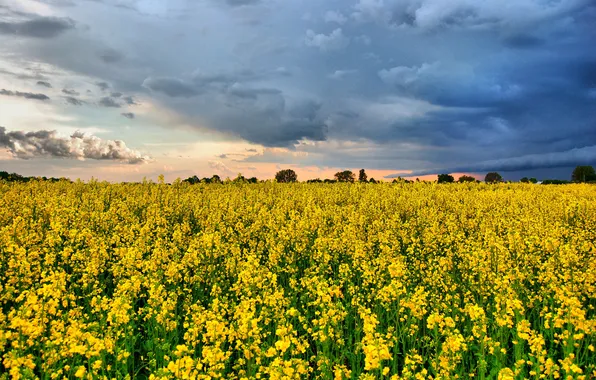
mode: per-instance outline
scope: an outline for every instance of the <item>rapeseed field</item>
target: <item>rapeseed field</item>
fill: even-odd
[[[273,184],[123,184],[35,181],[24,184],[0,183],[0,379],[175,379],[494,379],[588,379],[596,377],[596,187],[588,185],[551,186],[515,184]]]

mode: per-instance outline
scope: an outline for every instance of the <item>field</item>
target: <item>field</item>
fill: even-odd
[[[34,182],[23,184],[0,184],[0,379],[108,378],[274,379],[489,378],[586,378],[596,378],[596,187],[588,185],[460,184],[228,184],[224,185],[68,183]]]

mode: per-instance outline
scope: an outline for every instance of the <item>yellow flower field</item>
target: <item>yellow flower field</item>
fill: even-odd
[[[0,379],[124,378],[253,379],[289,379],[474,378],[589,379],[596,376],[596,187],[588,185],[549,186],[514,184],[277,184],[273,183],[212,185],[164,184],[51,183],[0,184]]]

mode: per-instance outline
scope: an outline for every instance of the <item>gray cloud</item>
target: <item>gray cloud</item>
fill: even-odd
[[[114,98],[120,98],[122,95],[122,93],[118,92],[112,92],[110,96]]]
[[[84,102],[74,97],[70,96],[65,96],[64,98],[68,104],[78,106],[80,106],[84,104]]]
[[[19,73],[4,69],[0,69],[0,74],[3,74],[18,78],[18,79],[25,80],[46,80],[47,78],[39,73],[30,74],[28,73]]]
[[[52,88],[52,86],[49,82],[45,81],[38,81],[36,84],[40,86],[42,86],[48,88]]]
[[[28,99],[40,100],[44,101],[50,99],[47,95],[39,93],[22,92],[18,91],[10,91],[5,89],[1,89],[0,91],[0,95],[9,96],[22,97]]]
[[[17,36],[21,36],[35,38],[47,39],[55,37],[70,29],[76,28],[73,20],[69,18],[43,17],[38,17],[30,20],[17,22],[0,22],[0,34],[9,34]]]
[[[70,89],[68,89],[64,88],[63,90],[62,88],[62,93],[72,96],[76,96],[80,95],[77,91]]]
[[[137,105],[137,104],[132,96],[125,96],[121,99],[128,105]]]
[[[99,53],[99,58],[104,62],[110,64],[117,63],[123,60],[124,59],[124,55],[120,52],[114,49],[105,49]]]
[[[122,116],[128,119],[133,119],[135,118],[135,114],[131,112],[124,112],[126,113],[121,113]]]
[[[110,108],[119,108],[122,106],[116,102],[113,98],[109,97],[104,97],[99,100],[99,105],[103,107]]]
[[[186,97],[184,98],[192,97],[198,95],[197,90],[187,83],[181,80],[176,78],[166,77],[149,77],[143,82],[143,86],[155,92],[160,92],[165,94],[171,97]]]
[[[105,91],[110,88],[110,85],[106,82],[97,82],[96,85],[103,91]]]
[[[344,36],[343,32],[341,28],[337,28],[328,35],[315,33],[313,30],[307,30],[306,33],[305,43],[307,46],[319,48],[322,51],[328,52],[326,51],[340,50],[345,48],[349,45],[350,41],[349,37]]]
[[[563,18],[589,5],[590,0],[581,0],[549,2],[543,2],[532,0],[504,0],[500,2],[487,1],[483,2],[472,2],[465,0],[455,0],[447,2],[436,0],[405,0],[399,1],[393,0],[383,1],[360,0],[353,8],[352,17],[359,21],[372,21],[391,26],[418,28],[428,31],[432,31],[440,29],[458,29],[480,31],[491,30],[508,31],[534,28],[542,23],[548,23],[554,20]]]
[[[55,131],[43,130],[32,132],[13,131],[7,132],[5,127],[0,127],[0,147],[6,148],[14,157],[22,159],[29,159],[37,157],[45,157],[66,158],[83,160],[87,159],[123,161],[132,164],[146,163],[152,160],[149,156],[144,155],[135,150],[128,148],[122,140],[104,140],[95,136],[88,136],[76,131],[71,137],[61,137]]]

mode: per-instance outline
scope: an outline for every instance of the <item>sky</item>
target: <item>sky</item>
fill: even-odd
[[[394,177],[436,178],[436,173],[472,174],[481,180],[488,171],[499,171],[507,181],[525,177],[568,179],[575,165],[596,165],[596,3],[591,0],[0,0],[0,170],[32,176],[47,176],[116,181],[136,181],[164,174],[167,181],[192,176],[207,176],[272,178],[277,170],[292,168],[300,179],[331,178],[336,171],[365,169],[370,177],[388,180]]]

